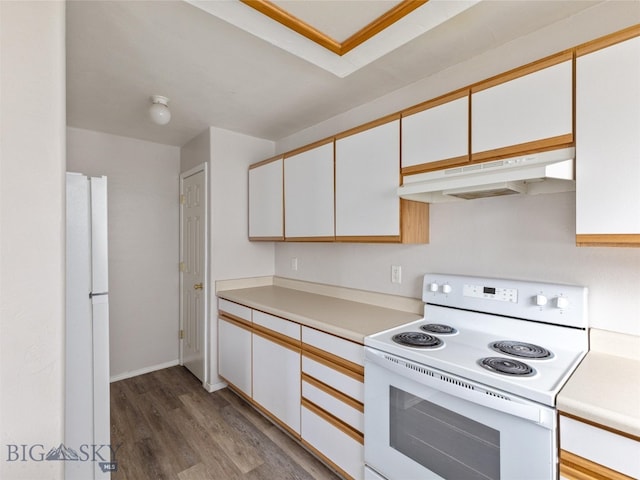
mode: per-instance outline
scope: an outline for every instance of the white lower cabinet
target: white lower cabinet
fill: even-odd
[[[219,299],[218,331],[219,375],[258,409],[289,432],[343,477],[360,480],[364,478],[364,347],[360,344],[225,300]]]
[[[567,480],[598,480],[604,478],[615,480],[626,480],[640,478],[640,441],[632,438],[606,430],[567,416],[560,413],[560,477]]]
[[[354,479],[362,479],[364,475],[364,453],[363,444],[339,428],[325,416],[321,410],[316,410],[311,406],[303,405],[302,410],[302,436],[303,442],[326,458],[335,466]]]
[[[221,316],[218,319],[218,359],[219,375],[247,396],[251,398],[252,392],[252,377],[251,373],[252,353],[252,335],[250,327]]]
[[[253,400],[266,410],[295,433],[300,434],[300,350],[290,347],[254,333],[253,342]]]

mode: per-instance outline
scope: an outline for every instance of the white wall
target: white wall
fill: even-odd
[[[120,377],[178,361],[179,301],[179,190],[180,148],[75,128],[67,128],[67,170],[93,175],[107,175],[108,181],[110,323],[110,357],[111,377]]]
[[[575,246],[575,193],[561,193],[536,196],[501,197],[454,203],[430,205],[431,242],[427,245],[376,245],[283,243],[276,246],[276,274],[285,277],[412,297],[420,298],[421,276],[428,272],[453,273],[585,285],[589,287],[589,302],[591,327],[640,335],[640,249],[622,248],[592,248]],[[400,265],[402,269],[402,285],[390,283],[390,265]],[[298,257],[298,272],[290,269],[291,257]]]
[[[210,239],[209,276],[212,287],[210,293],[209,312],[209,339],[211,347],[209,362],[209,384],[214,388],[220,385],[221,380],[217,375],[217,304],[213,287],[216,280],[234,278],[254,277],[274,274],[274,247],[273,243],[249,242],[248,234],[248,166],[274,154],[274,142],[249,136],[218,128],[212,127],[210,131],[210,162],[209,167],[210,189]]]
[[[210,141],[210,130],[206,129],[181,147],[180,152],[180,172],[183,173],[188,171],[204,163],[209,163],[211,154]]]
[[[0,461],[0,479],[57,479],[63,476],[63,462],[32,461],[28,456],[24,461],[9,461],[9,444],[36,445],[33,451],[35,458],[60,444],[63,439],[64,417],[64,271],[65,72],[65,11],[63,2],[0,2],[0,327],[0,443],[2,450]]]
[[[431,244],[420,246],[279,243],[276,247],[276,274],[280,276],[419,298],[421,275],[428,272],[460,273],[586,285],[590,288],[590,318],[592,327],[640,335],[640,249],[590,248],[575,248],[575,193],[564,193],[535,197],[507,197],[431,206]],[[537,59],[640,22],[640,4],[636,2],[607,2],[542,30],[451,68],[277,142],[277,152],[283,152],[339,132]],[[390,265],[402,265],[403,284],[390,284]],[[291,257],[298,257],[299,271],[290,270]]]

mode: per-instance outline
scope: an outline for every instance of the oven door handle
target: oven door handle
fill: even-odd
[[[446,373],[400,358],[391,356],[380,351],[367,348],[365,359],[365,389],[367,374],[367,362],[371,362],[385,369],[450,396],[468,401],[472,403],[539,424],[550,429],[554,428],[555,422],[554,410],[528,401],[517,399],[510,399],[507,395],[501,394],[480,386],[476,386],[468,381]]]

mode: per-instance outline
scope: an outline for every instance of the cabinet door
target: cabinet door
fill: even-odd
[[[634,439],[596,427],[573,418],[568,417],[561,413],[559,417],[560,449],[560,474],[570,479],[594,479],[605,478],[619,480],[627,480],[633,478],[640,478],[640,442]]]
[[[253,341],[253,399],[274,417],[288,427],[291,431],[300,434],[300,401],[301,397],[300,364],[300,349],[295,349],[258,334],[254,334]]]
[[[252,393],[251,388],[252,381],[251,374],[252,360],[251,333],[249,329],[235,322],[218,317],[218,363],[219,375],[238,389],[250,398]]]
[[[427,105],[426,109],[414,113],[410,112],[402,116],[402,174],[417,173],[467,162],[469,161],[469,92],[465,91],[433,102],[433,106]]]
[[[336,237],[382,236],[400,236],[400,202],[397,192],[399,181],[400,147],[399,137],[399,119],[336,140]]]
[[[283,219],[283,159],[279,158],[262,163],[250,167],[249,172],[249,239],[254,240],[284,240]]]
[[[573,141],[573,73],[571,55],[567,54],[567,60],[507,81],[485,88],[494,82],[488,82],[473,88],[471,100],[472,121],[471,125],[472,147],[472,160],[484,160],[501,155],[514,155],[525,152],[557,146],[570,145]]]
[[[285,238],[290,239],[310,239],[318,241],[332,241],[334,237],[334,164],[333,141],[285,158],[284,163],[285,217]]]
[[[576,61],[576,176],[577,244],[630,245],[640,245],[640,137],[640,36],[579,57]]]

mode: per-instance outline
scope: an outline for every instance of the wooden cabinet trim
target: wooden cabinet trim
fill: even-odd
[[[395,113],[390,115],[385,116],[367,123],[342,132],[335,135],[336,141],[371,129],[391,122],[397,120],[401,118],[401,113]]]
[[[275,343],[290,350],[300,353],[301,349],[301,342],[297,340],[254,323],[253,326],[253,333],[259,336]]]
[[[640,247],[640,234],[576,234],[576,246],[588,246],[595,247],[599,246],[604,247]]]
[[[284,237],[286,242],[335,242],[335,236],[319,236],[317,237]]]
[[[560,449],[560,475],[570,480],[633,480],[631,477],[564,450]]]
[[[402,240],[400,235],[390,235],[388,236],[336,236],[334,241],[338,242],[365,243],[398,243]]]
[[[559,412],[559,415],[582,423],[603,430],[607,431],[614,434],[628,438],[635,441],[640,442],[640,436],[633,435],[633,434],[621,431],[608,426],[597,423],[569,413],[563,412]]]
[[[252,323],[244,319],[223,311],[219,309],[218,315],[224,320],[246,330],[250,331],[254,330],[253,329]]]
[[[560,148],[570,147],[574,146],[574,137],[573,133],[538,140],[496,149],[473,153],[471,155],[471,162],[481,162],[492,161],[517,155],[524,155],[552,150]]]
[[[250,236],[249,239],[251,241],[284,241],[286,237],[282,236],[264,237],[258,237]]]
[[[470,160],[469,154],[466,155],[444,159],[432,162],[404,167],[400,170],[402,175],[409,175],[444,169],[445,168],[468,163]]]
[[[471,92],[469,87],[465,87],[465,88],[451,92],[420,103],[401,112],[401,117],[404,118],[421,112],[450,102],[462,98],[470,96]]]
[[[334,136],[332,136],[301,147],[283,154],[283,157],[285,161],[289,158],[305,152],[325,145],[334,142]]]
[[[507,82],[561,63],[567,61],[573,60],[573,49],[569,49],[558,53],[502,73],[490,78],[477,83],[470,87],[472,94]]]
[[[363,413],[364,413],[364,405],[360,402],[350,397],[328,385],[318,380],[306,373],[302,372],[301,377],[302,381],[305,381],[315,387],[332,396],[338,400]]]
[[[351,362],[341,357],[337,356],[313,346],[303,343],[302,346],[302,354],[308,358],[348,376],[353,379],[363,383],[364,381],[364,367]]]
[[[306,408],[326,421],[361,444],[364,444],[364,435],[343,422],[305,398],[301,398],[301,406]]]
[[[265,165],[271,163],[278,161],[283,159],[283,155],[277,155],[279,156],[272,157],[250,165],[249,170],[257,168]]]
[[[425,203],[401,199],[400,204],[401,211],[400,216],[401,220],[401,243],[406,244],[424,244],[429,243],[429,204]]]
[[[640,36],[640,23],[622,30],[591,41],[587,42],[576,47],[576,58],[593,52],[633,38]]]

